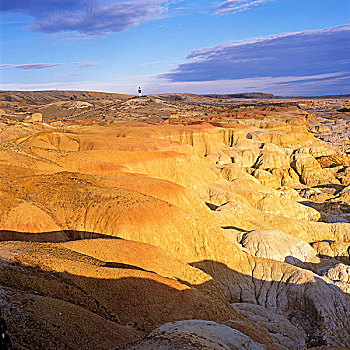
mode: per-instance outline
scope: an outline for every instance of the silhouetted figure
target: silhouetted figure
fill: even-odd
[[[7,325],[6,321],[2,316],[2,311],[0,307],[0,350],[10,350],[12,346],[12,342],[10,337],[7,333]]]

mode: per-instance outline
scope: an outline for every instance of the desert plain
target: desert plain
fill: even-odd
[[[170,94],[135,97],[127,95],[71,91],[31,92],[2,92],[0,98],[0,303],[15,349],[127,349],[156,350],[167,349],[332,350],[350,349],[350,200],[349,97],[283,99],[267,95],[210,95]]]

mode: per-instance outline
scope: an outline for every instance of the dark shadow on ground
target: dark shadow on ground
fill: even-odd
[[[233,229],[243,233],[249,232],[249,231],[241,229],[241,228],[234,226],[221,226],[222,229]]]
[[[103,266],[105,267],[121,269],[127,269],[143,271],[147,272],[156,273],[153,271],[147,270],[140,267],[123,263],[113,262],[106,262]]]
[[[58,243],[78,240],[89,239],[95,239],[99,238],[112,239],[123,239],[118,237],[98,233],[82,231],[70,230],[66,230],[47,232],[37,233],[0,230],[0,241],[19,241],[36,242],[47,243],[45,242]]]
[[[218,207],[219,209],[219,206],[208,202],[205,202],[205,203],[210,210],[215,211]]]

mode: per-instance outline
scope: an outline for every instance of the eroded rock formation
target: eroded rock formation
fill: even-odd
[[[191,349],[333,349],[350,346],[350,328],[349,267],[350,228],[348,178],[349,160],[347,154],[315,137],[308,129],[318,134],[328,132],[329,128],[321,128],[323,121],[299,109],[276,107],[269,109],[257,108],[225,116],[178,118],[174,124],[162,122],[155,124],[137,122],[44,124],[3,123],[0,135],[0,285],[2,292],[0,298],[14,344],[21,350],[32,344],[44,349],[108,349],[125,347],[129,349],[160,349],[181,346]]]

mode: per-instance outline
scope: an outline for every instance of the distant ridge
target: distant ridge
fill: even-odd
[[[227,94],[206,94],[202,96],[213,98],[226,99],[234,98],[241,99],[345,99],[350,98],[350,94],[333,95],[311,96],[277,96],[271,93],[253,92],[249,93],[245,93]]]
[[[228,98],[236,98],[255,99],[266,99],[281,98],[278,96],[273,95],[275,94],[258,92],[253,92],[251,93],[247,93],[227,94],[211,94],[205,95],[203,96],[214,98],[219,98],[223,99]]]

